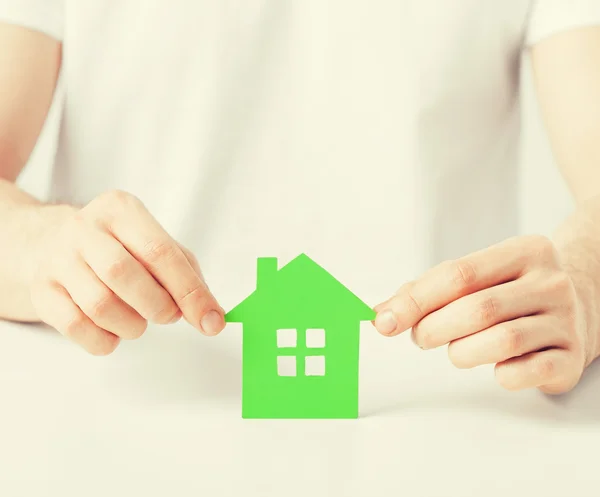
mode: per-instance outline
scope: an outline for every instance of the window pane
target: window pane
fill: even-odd
[[[308,376],[325,376],[325,356],[307,356],[305,359],[305,374]]]
[[[309,348],[321,348],[325,347],[325,329],[306,329],[306,346]]]
[[[277,356],[277,367],[279,376],[296,376],[296,357],[292,356]]]
[[[288,348],[293,347],[291,348],[297,347],[297,329],[278,329],[277,332],[277,348]]]

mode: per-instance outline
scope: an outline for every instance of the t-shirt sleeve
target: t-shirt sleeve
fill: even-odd
[[[600,26],[600,0],[533,0],[529,18],[526,36],[526,44],[530,47],[550,36],[565,31],[581,27]]]
[[[39,31],[62,41],[63,34],[64,12],[64,0],[0,0],[0,22],[8,23],[18,25]]]

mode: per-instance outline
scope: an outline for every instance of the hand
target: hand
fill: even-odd
[[[485,364],[494,364],[497,381],[506,389],[515,390],[536,387],[547,393],[563,393],[576,385],[589,361],[589,342],[581,305],[571,278],[562,266],[553,244],[542,236],[517,237],[457,260],[444,263],[428,271],[420,278],[401,287],[393,297],[376,307],[375,326],[382,335],[394,336],[412,327],[412,340],[424,350],[447,345],[450,361],[458,368],[471,368]]]
[[[94,355],[107,355],[118,346],[120,339],[137,339],[144,333],[148,322],[160,324],[174,323],[182,317],[206,335],[217,335],[224,327],[223,310],[212,295],[204,281],[196,260],[193,255],[169,236],[138,199],[128,194],[117,191],[101,195],[81,210],[76,210],[48,237],[43,239],[43,251],[30,289],[31,299],[40,319],[55,328]]]

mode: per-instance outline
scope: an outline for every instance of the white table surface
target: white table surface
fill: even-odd
[[[0,323],[0,497],[190,496],[299,496],[358,496],[456,497],[535,496],[579,497],[600,495],[600,367],[594,364],[575,391],[563,397],[547,397],[535,391],[507,393],[495,384],[491,367],[459,372],[448,363],[445,350],[422,352],[411,344],[408,335],[393,339],[378,336],[367,322],[362,330],[360,420],[242,420],[240,408],[241,376],[241,337],[239,325],[230,325],[219,338],[205,338],[185,324],[151,329],[138,341],[124,343],[113,355],[103,358],[91,357],[53,331],[43,327]]]

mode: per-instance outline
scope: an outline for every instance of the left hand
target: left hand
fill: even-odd
[[[566,392],[576,385],[589,361],[589,338],[581,303],[570,275],[562,266],[558,253],[551,241],[538,235],[514,238],[457,260],[444,263],[429,270],[420,278],[402,286],[393,297],[375,307],[377,314],[374,324],[381,334],[392,337],[412,327],[412,340],[423,349],[431,349],[448,344],[449,359],[457,368],[471,368],[485,364],[494,364],[497,381],[506,389],[515,390],[537,387],[544,392],[555,394]]]

